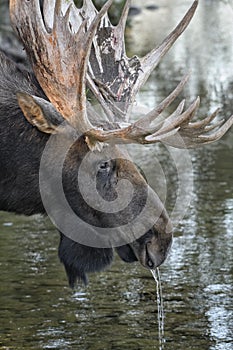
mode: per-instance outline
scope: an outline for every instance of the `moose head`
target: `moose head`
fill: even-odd
[[[187,74],[172,92],[154,109],[137,120],[130,122],[132,105],[138,92],[162,58],[186,28],[194,15],[199,1],[195,1],[181,21],[159,46],[142,58],[135,56],[128,58],[125,49],[124,33],[130,2],[126,1],[119,23],[113,27],[108,16],[108,10],[113,1],[108,0],[98,13],[91,0],[84,0],[82,8],[77,8],[71,0],[44,0],[41,5],[40,0],[10,0],[10,12],[13,27],[24,45],[34,73],[17,72],[16,81],[12,90],[17,96],[19,123],[24,126],[25,143],[30,141],[27,158],[21,171],[25,173],[22,177],[37,200],[37,205],[31,212],[28,208],[33,203],[25,198],[23,213],[47,212],[61,233],[59,252],[60,259],[64,263],[71,287],[78,278],[86,283],[86,273],[102,270],[111,263],[114,247],[122,259],[127,262],[138,261],[146,268],[153,269],[162,264],[168,253],[172,240],[172,225],[165,208],[158,196],[151,188],[140,170],[131,160],[123,148],[124,144],[137,144],[146,145],[161,142],[179,148],[194,148],[220,139],[233,123],[233,116],[225,122],[210,124],[218,111],[200,121],[191,122],[199,106],[199,97],[185,109],[185,101],[181,102],[173,113],[163,120],[159,117],[181,92],[188,79]],[[12,204],[2,205],[2,209],[20,212],[12,200]],[[27,170],[31,167],[36,175],[29,185]],[[88,93],[92,95],[100,108],[94,108],[87,98]],[[25,83],[20,86],[19,76]]]

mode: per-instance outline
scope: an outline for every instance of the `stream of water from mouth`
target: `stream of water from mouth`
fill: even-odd
[[[164,312],[163,299],[162,286],[159,268],[155,268],[157,269],[151,270],[152,275],[155,280],[156,284],[157,300],[157,314],[158,326],[159,346],[159,350],[163,350],[164,348],[165,339],[164,330],[164,322],[165,316]]]

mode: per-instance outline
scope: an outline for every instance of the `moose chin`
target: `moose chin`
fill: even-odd
[[[198,5],[198,0],[194,2],[181,21],[159,46],[142,58],[126,56],[124,34],[130,1],[126,0],[118,26],[112,26],[108,16],[108,10],[113,1],[108,0],[98,13],[91,0],[86,0],[81,8],[76,8],[72,0],[10,0],[10,12],[12,25],[26,51],[30,64],[30,68],[22,68],[0,52],[0,146],[0,209],[25,215],[42,214],[50,217],[60,232],[59,257],[65,267],[70,286],[74,286],[77,280],[87,283],[87,275],[91,272],[101,271],[112,263],[114,248],[122,260],[128,263],[138,261],[147,269],[154,269],[164,262],[171,246],[173,229],[164,205],[149,185],[141,172],[122,150],[122,145],[131,144],[145,145],[163,142],[177,148],[195,148],[220,139],[233,124],[233,116],[221,124],[210,123],[216,116],[217,112],[199,121],[192,121],[200,102],[198,97],[186,110],[184,100],[179,104],[175,111],[164,120],[155,121],[181,92],[188,79],[184,77],[174,90],[154,109],[137,120],[130,123],[131,107],[136,95],[161,59],[188,26]],[[122,207],[119,203],[118,210],[107,210],[120,199],[120,192],[124,199],[130,195],[130,200]],[[97,111],[86,97],[87,88],[101,107]],[[89,202],[95,194],[98,198],[93,208]],[[125,180],[129,185],[122,192],[121,187]],[[106,207],[101,207],[102,200]]]

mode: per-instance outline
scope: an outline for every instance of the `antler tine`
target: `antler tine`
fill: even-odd
[[[219,129],[225,122],[224,118],[223,120],[222,118],[221,120],[211,125],[207,126],[204,129],[203,127],[203,131],[199,130],[197,130],[193,129],[192,124],[194,123],[189,123],[191,124],[189,128],[192,129],[193,134],[200,135],[203,133],[210,133],[208,132],[212,131],[216,129]]]
[[[120,60],[121,56],[121,55],[125,53],[125,47],[124,34],[127,21],[128,14],[131,3],[131,0],[126,0],[121,16],[119,21],[116,27],[115,28],[115,34],[118,41],[123,46],[121,49],[120,55],[118,52],[117,56]]]
[[[122,29],[122,31],[124,31],[126,24],[128,16],[128,14],[131,4],[132,1],[130,0],[126,0],[125,3],[120,19],[117,25],[117,27],[121,27]]]
[[[158,47],[154,49],[144,57],[145,58],[140,59],[141,65],[141,70],[137,81],[133,89],[132,94],[132,99],[136,95],[140,88],[146,81],[152,72],[158,64],[163,57],[169,50],[175,42],[188,26],[197,8],[198,4],[198,0],[195,0],[194,2],[183,18],[173,31],[168,35]]]
[[[57,20],[62,18],[63,17],[62,14],[62,0],[55,0],[54,12],[54,16],[53,29],[56,30],[57,28],[57,24],[56,22]]]
[[[199,140],[200,138],[201,143],[210,143],[218,140],[230,129],[233,124],[233,114],[218,130],[210,135],[199,135]]]
[[[145,131],[150,125],[156,118],[158,116],[171,104],[180,93],[184,87],[188,80],[190,75],[188,74],[183,77],[183,78],[179,83],[175,89],[155,108],[143,117],[134,123],[133,124],[135,127],[144,129]]]
[[[63,8],[64,12],[64,14],[63,16],[62,5],[64,2],[61,0],[55,0],[54,10],[53,17],[53,32],[56,33],[64,27],[64,28],[68,28],[69,18],[69,17],[73,3],[69,1],[66,1],[65,4],[67,8]]]
[[[217,108],[213,113],[202,120],[192,123],[192,127],[193,131],[195,129],[201,130],[199,129],[204,129],[205,127],[206,126],[216,117],[220,110],[220,108]]]
[[[177,120],[178,117],[183,114],[182,113],[185,105],[185,100],[186,99],[182,100],[174,112],[167,118],[156,124],[148,129],[141,129],[141,136],[146,135],[152,135],[159,131],[163,127],[168,124],[168,120]],[[178,129],[173,129],[178,131],[179,128],[178,126]],[[158,115],[160,114],[158,111]],[[135,125],[137,122],[133,124]],[[163,103],[164,102],[160,103],[163,104]],[[158,109],[159,111],[159,108]]]
[[[200,101],[199,96],[189,107],[186,111],[181,114],[177,116],[172,114],[166,119],[165,120],[162,126],[159,130],[154,133],[149,135],[150,136],[146,136],[146,140],[152,142],[150,141],[158,140],[161,135],[164,135],[177,128],[180,129],[183,124],[187,124],[193,117],[200,104]]]

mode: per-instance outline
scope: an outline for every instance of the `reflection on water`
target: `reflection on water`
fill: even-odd
[[[10,349],[19,350],[28,349],[86,350],[159,349],[157,321],[157,299],[154,282],[149,273],[137,265],[127,265],[117,259],[109,271],[91,276],[88,288],[80,287],[73,293],[68,287],[63,268],[57,259],[58,234],[48,221],[39,217],[33,218],[16,217],[5,213],[0,213],[0,269],[1,273],[0,296],[0,349]],[[233,159],[233,131],[229,131],[223,140],[212,146],[191,152],[193,181],[193,191],[190,204],[182,221],[176,229],[174,243],[168,260],[160,269],[163,288],[165,315],[165,350],[233,350],[233,296],[232,292],[233,278]],[[204,0],[199,3],[199,9],[189,29],[163,61],[150,79],[140,95],[139,102],[152,107],[170,91],[185,72],[191,68],[192,75],[184,94],[189,101],[200,93],[202,100],[201,113],[205,114],[219,106],[223,107],[226,116],[233,112],[233,72],[232,68],[233,46],[233,14],[227,1]],[[158,10],[150,11],[144,8],[140,15],[131,19],[132,28],[128,33],[129,51],[144,53],[162,38],[175,24],[191,1],[176,0],[172,1],[158,0]],[[166,201],[169,211],[173,208],[178,190],[176,164],[171,160],[170,151],[161,145],[147,148],[139,147],[132,151],[136,161],[140,164],[155,189],[160,181],[167,186]],[[176,155],[182,160],[182,151]],[[145,1],[150,5],[154,1]]]
[[[233,19],[233,10],[229,3],[217,0],[202,0],[200,4],[195,16],[190,25],[182,36],[177,42],[171,52],[165,57],[147,86],[151,98],[148,101],[148,93],[142,102],[149,103],[152,107],[161,97],[161,93],[165,91],[168,92],[173,84],[186,72],[191,71],[191,78],[185,93],[191,99],[201,94],[202,102],[205,106],[204,111],[213,109],[220,106],[224,106],[225,103],[230,106],[229,100],[233,100],[233,91],[232,87],[233,81],[232,73],[233,39],[232,25]],[[168,0],[159,0],[155,2],[160,5],[159,9],[152,12],[146,9],[146,5],[153,2],[146,0],[144,9],[142,10],[143,18],[139,16],[133,18],[132,22],[134,30],[130,32],[129,37],[130,51],[135,53],[135,48],[138,53],[142,55],[159,43],[164,39],[164,36],[176,26],[178,19],[180,20],[192,1],[187,1],[177,0],[172,2]],[[154,83],[156,78],[157,84]]]

